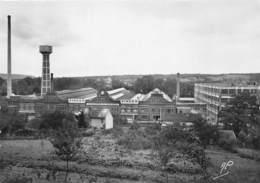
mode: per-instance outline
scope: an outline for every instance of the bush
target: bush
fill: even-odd
[[[113,118],[114,126],[119,126],[128,124],[127,121],[127,119],[122,117],[123,116],[118,115],[114,115]]]
[[[184,131],[181,129],[172,127],[168,127],[170,128],[163,129],[159,135],[159,136],[155,138],[155,143],[154,147],[159,153],[162,165],[163,164],[164,164],[171,158],[170,154],[173,154],[176,149],[180,152],[186,155],[190,158],[192,159],[200,165],[203,169],[204,170],[206,170],[207,165],[207,161],[204,149],[203,149],[201,144],[199,140],[193,132],[188,131]],[[163,152],[167,149],[166,153]]]
[[[141,127],[140,126],[137,122],[135,122],[131,124],[130,129],[131,130],[137,130]]]
[[[92,128],[85,130],[82,134],[82,136],[86,137],[93,136],[95,134],[95,130]]]
[[[236,145],[236,137],[233,131],[231,130],[222,130],[218,132],[220,133],[220,134],[218,143],[220,147],[221,147],[226,150],[231,151],[233,152]]]
[[[217,143],[219,136],[218,130],[217,127],[207,123],[204,119],[200,118],[198,118],[194,123],[194,128],[195,132],[198,136],[204,148],[212,142],[215,143]]]
[[[145,128],[145,133],[148,135],[153,135],[151,136],[156,135],[161,131],[161,124],[157,123],[155,124],[149,125],[149,126]]]
[[[63,113],[56,111],[57,112],[50,113],[46,113],[41,116],[41,120],[40,124],[39,129],[44,130],[57,130],[61,128],[62,128],[62,120],[67,116],[65,115],[67,114]],[[70,115],[71,117],[72,119],[72,114]]]
[[[13,134],[18,130],[24,129],[26,122],[27,121],[26,116],[21,114],[15,113],[11,115],[8,113],[4,113],[0,112],[0,130],[1,130],[3,135],[8,134]]]
[[[143,130],[139,129],[135,129],[136,126],[134,126],[132,130],[131,127],[127,134],[122,134],[119,138],[117,142],[118,144],[123,146],[129,149],[137,150],[146,149],[152,148],[153,144],[151,139],[148,137],[146,135]]]

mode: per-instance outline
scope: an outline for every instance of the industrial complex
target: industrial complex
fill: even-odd
[[[98,91],[91,87],[72,90],[55,91],[55,88],[53,80],[53,75],[50,71],[50,54],[54,51],[51,45],[43,45],[39,46],[39,52],[43,55],[42,64],[41,95],[12,95],[12,88],[11,65],[11,17],[8,15],[8,66],[7,89],[7,95],[5,100],[1,99],[1,105],[6,104],[11,112],[12,111],[27,114],[30,116],[38,116],[44,113],[57,111],[66,112],[72,112],[77,113],[86,109],[91,110],[98,110],[109,109],[112,115],[118,115],[124,118],[129,122],[137,121],[142,122],[166,121],[175,122],[177,118],[175,116],[194,114],[200,114],[205,118],[214,123],[217,121],[219,110],[232,98],[237,94],[244,92],[248,92],[256,95],[260,90],[259,86],[254,85],[250,86],[244,86],[213,83],[207,83],[195,84],[194,93],[194,98],[181,98],[180,85],[180,79],[181,75],[177,73],[176,95],[172,98],[158,88],[156,88],[148,93],[134,93],[124,88],[120,88],[108,91]]]

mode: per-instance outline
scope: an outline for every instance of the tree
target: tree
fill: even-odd
[[[112,82],[112,88],[114,89],[121,88],[125,88],[126,87],[124,83],[119,80],[115,79],[113,79]]]
[[[12,134],[16,132],[18,130],[24,129],[25,125],[27,121],[27,120],[26,116],[21,114],[15,113],[11,114],[3,112],[0,111],[0,130],[1,130],[3,134]]]
[[[88,118],[86,116],[83,111],[81,111],[77,118],[78,120],[78,127],[81,128],[87,128],[88,126]]]
[[[143,76],[142,78],[138,78],[135,83],[134,88],[135,92],[138,93],[147,93],[154,89],[154,80],[153,76],[149,76],[149,75],[147,76]]]
[[[248,93],[240,93],[242,94],[238,95],[225,105],[227,106],[221,110],[219,115],[220,121],[220,122],[224,124],[224,129],[233,130],[236,136],[239,137],[242,142],[246,140],[247,138],[247,143],[251,144],[256,148],[260,148],[260,146],[257,147],[253,145],[256,144],[260,144],[260,143],[254,143],[260,141],[260,136],[259,132],[260,124],[260,113],[259,106],[257,103],[257,97]]]
[[[62,120],[61,122],[62,126],[57,129],[53,130],[52,133],[51,142],[55,148],[55,152],[61,159],[66,161],[66,170],[65,183],[67,182],[67,178],[69,170],[69,161],[72,160],[77,153],[77,151],[79,148],[81,144],[81,139],[78,131],[77,124],[74,118],[73,114],[67,114]]]
[[[206,148],[207,145],[209,145],[211,140],[212,140],[216,143],[218,139],[219,136],[217,126],[214,126],[210,124],[208,124],[206,120],[201,117],[194,121],[194,128],[195,132],[198,136],[204,148]]]
[[[170,159],[173,158],[176,149],[180,152],[186,155],[192,159],[195,159],[196,161],[201,167],[204,173],[206,173],[207,163],[206,154],[205,156],[205,151],[201,146],[199,139],[197,139],[196,135],[191,131],[185,131],[179,128],[176,128],[172,126],[162,129],[158,136],[154,138],[153,143],[154,141],[154,148],[158,153],[158,154],[160,161],[161,168],[163,171],[167,170],[167,165]],[[167,181],[168,183],[168,179],[167,172],[165,172],[166,174]]]
[[[66,114],[61,112],[56,111],[52,113],[46,113],[41,116],[39,128],[41,130],[49,131],[50,130],[57,130],[62,127],[62,121],[66,116]]]

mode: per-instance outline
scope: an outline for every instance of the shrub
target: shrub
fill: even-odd
[[[59,111],[51,113],[46,113],[41,116],[41,120],[39,128],[42,130],[57,130],[62,127],[62,121],[66,116],[66,114],[65,113],[57,112]]]
[[[236,145],[236,137],[233,131],[231,130],[223,130],[219,131],[220,134],[218,144],[219,142],[220,147],[221,147],[226,150],[230,151],[234,151],[234,149]]]
[[[114,126],[119,126],[128,124],[127,121],[127,119],[122,117],[123,116],[118,115],[114,115],[113,118]]]
[[[131,130],[137,130],[141,127],[140,126],[137,122],[135,122],[131,124],[130,129]]]
[[[165,158],[169,160],[170,156],[169,158],[169,154],[173,154],[173,153],[176,149],[190,158],[197,162],[203,169],[204,170],[206,170],[207,165],[207,161],[204,149],[203,149],[199,140],[194,133],[189,131],[185,131],[181,129],[172,127],[168,127],[170,128],[163,129],[159,135],[159,136],[155,138],[155,146],[154,144],[155,149],[159,152],[160,158],[162,164],[165,165]],[[163,152],[167,149],[166,153]]]
[[[89,136],[93,136],[95,134],[95,130],[92,128],[85,130],[82,134],[82,136],[89,137]]]
[[[158,123],[150,125],[149,126],[145,128],[145,133],[148,135],[156,135],[160,132],[161,128],[161,125]]]
[[[68,114],[61,122],[61,126],[59,128],[52,131],[52,136],[50,140],[52,144],[55,148],[55,154],[59,156],[61,159],[66,161],[66,170],[65,183],[66,183],[69,169],[69,161],[73,159],[77,153],[81,145],[81,138],[79,138],[80,134],[79,133],[79,129],[77,128],[77,124],[75,120],[72,116],[73,115]]]
[[[128,131],[128,133],[124,134],[122,134],[119,138],[117,142],[118,144],[123,146],[129,149],[138,150],[143,149],[147,149],[152,148],[153,143],[152,142],[150,138],[146,136],[143,130],[139,129],[137,129],[133,128]]]
[[[215,143],[217,143],[219,136],[218,130],[217,127],[207,123],[204,119],[200,118],[194,122],[194,128],[195,132],[198,136],[204,148],[206,148],[206,146],[210,144],[211,141]]]
[[[6,134],[10,133],[11,134],[15,133],[17,130],[24,129],[25,125],[27,120],[25,115],[20,115],[22,114],[15,113],[11,115],[8,113],[4,113],[0,112],[0,130],[1,130],[3,135]]]

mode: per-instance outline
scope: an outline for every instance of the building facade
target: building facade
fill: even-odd
[[[120,109],[119,111],[120,105],[119,107],[119,102],[114,100],[109,96],[107,92],[103,91],[100,91],[95,98],[91,100],[86,102],[86,108],[88,108],[90,110],[96,110],[101,111],[103,109],[109,109],[112,115],[119,115],[120,113]]]
[[[208,121],[214,124],[218,123],[218,115],[220,110],[233,98],[237,95],[243,93],[243,92],[247,92],[254,95],[258,95],[259,90],[260,92],[260,87],[255,85],[238,85],[222,83],[196,83],[194,89],[195,102],[200,103],[206,103],[206,116]]]
[[[60,99],[56,94],[47,94],[43,96],[11,96],[8,100],[8,107],[10,107],[17,112],[29,115],[32,115],[37,116],[45,113],[58,111],[61,112],[68,112],[68,104],[67,100]]]

